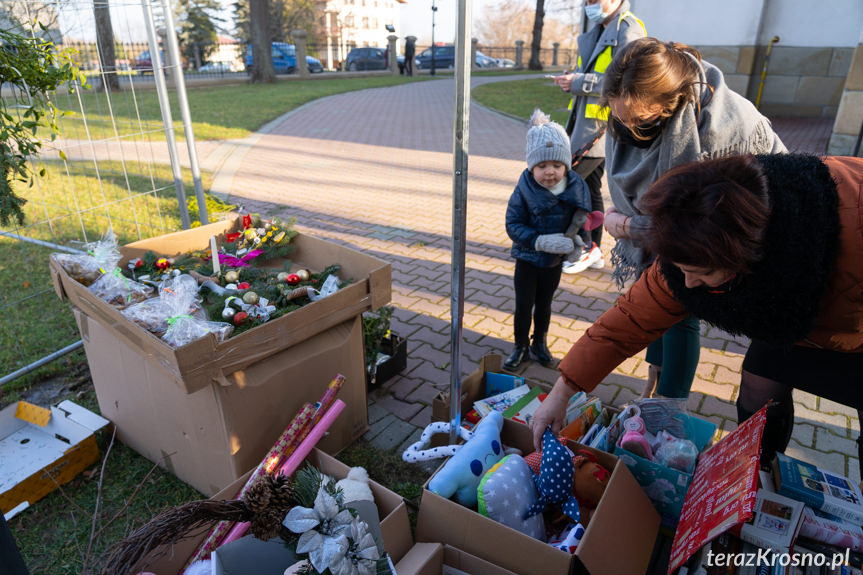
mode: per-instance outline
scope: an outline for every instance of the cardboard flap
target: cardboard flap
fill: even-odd
[[[96,431],[111,423],[106,419],[68,400],[65,400],[56,406],[58,411],[63,413],[65,418],[91,431]]]
[[[16,408],[15,417],[19,419],[41,427],[46,427],[50,420],[51,416],[51,410],[23,401],[19,401]]]

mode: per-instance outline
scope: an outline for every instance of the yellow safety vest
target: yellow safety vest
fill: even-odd
[[[594,68],[594,72],[600,74],[604,74],[613,57],[612,52],[612,46],[607,46],[600,54],[597,58]],[[589,119],[595,119],[603,121],[608,121],[609,109],[598,105],[588,103],[585,109],[585,117]],[[636,17],[629,10],[620,15],[617,24],[618,28],[625,17],[630,16],[640,25],[646,36],[646,28],[641,20]],[[577,67],[581,68],[582,63],[580,53],[577,59]],[[568,108],[572,110],[575,101],[573,97]]]

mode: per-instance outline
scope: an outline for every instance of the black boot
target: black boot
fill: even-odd
[[[546,343],[546,334],[534,334],[532,343],[530,349],[538,362],[545,367],[550,367],[554,365],[554,359]]]
[[[504,369],[511,371],[518,369],[523,363],[529,359],[529,348],[525,345],[516,344],[513,351],[507,360],[503,364]]]

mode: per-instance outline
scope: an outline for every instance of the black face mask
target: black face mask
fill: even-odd
[[[614,125],[613,136],[622,144],[644,149],[650,147],[657,138],[661,135],[663,128],[663,122],[658,122],[650,126],[639,128],[639,137],[636,137],[628,127],[615,118],[613,119]]]

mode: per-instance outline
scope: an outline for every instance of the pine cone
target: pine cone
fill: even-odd
[[[281,523],[288,511],[293,506],[292,491],[289,478],[279,473],[276,477],[267,475],[250,488],[244,499],[247,506],[254,514],[250,522],[250,531],[257,539],[268,540],[278,535],[281,527]]]

